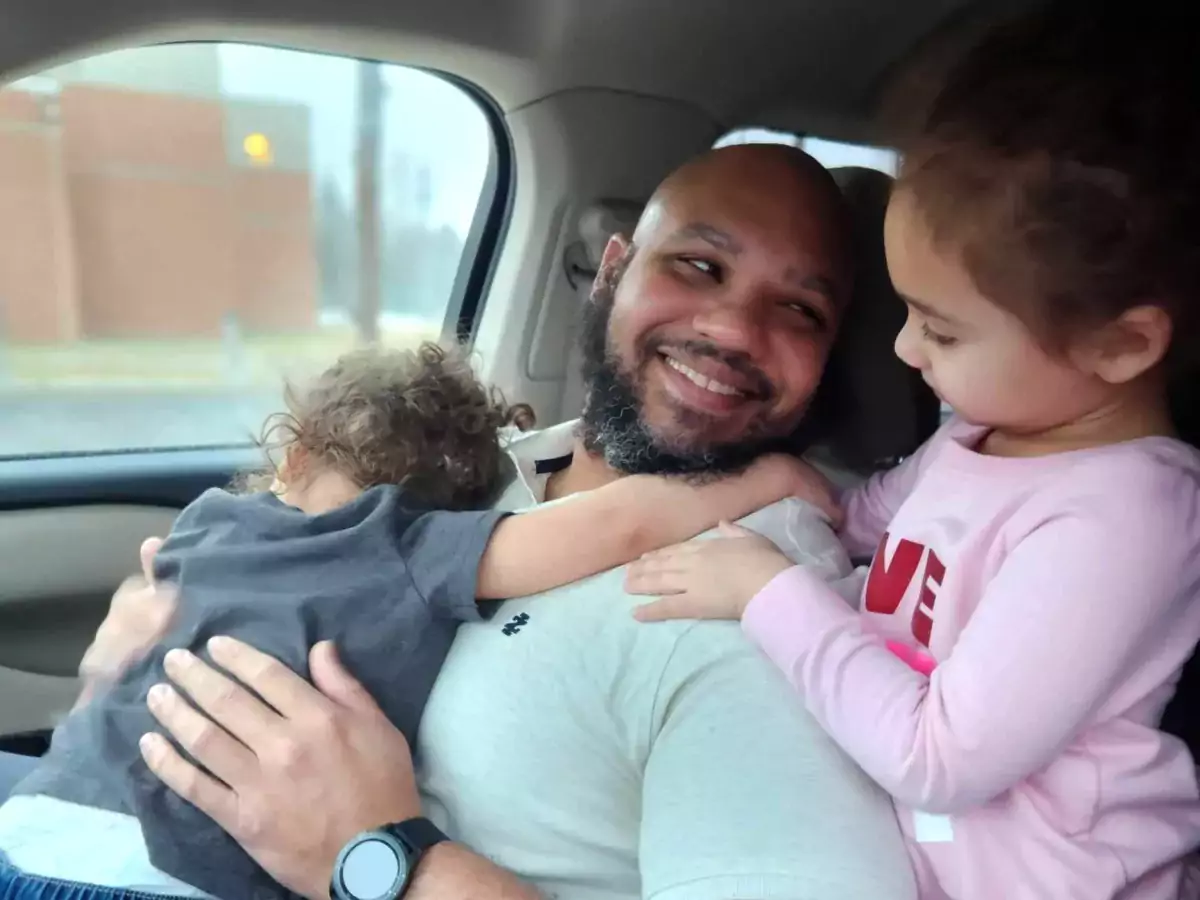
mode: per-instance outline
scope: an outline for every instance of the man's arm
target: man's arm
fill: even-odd
[[[153,715],[170,735],[217,778],[211,777],[189,762],[158,734],[142,742],[143,755],[150,769],[172,789],[214,819],[279,883],[311,900],[327,900],[334,861],[341,848],[358,832],[421,815],[409,747],[362,687],[341,667],[330,644],[317,644],[309,664],[315,688],[275,660],[237,641],[212,641],[209,648],[215,661],[263,700],[190,654],[173,650],[164,662],[170,679],[191,697],[201,712],[196,712],[171,689],[152,689],[149,702]],[[509,874],[457,844],[433,847],[419,867],[408,896],[417,900],[536,900],[538,893]]]

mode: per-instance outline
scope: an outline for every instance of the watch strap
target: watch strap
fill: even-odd
[[[423,817],[417,817],[388,825],[384,829],[401,841],[410,851],[411,868],[415,868],[416,863],[430,847],[450,839],[428,819]]]

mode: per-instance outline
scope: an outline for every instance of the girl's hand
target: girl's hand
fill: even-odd
[[[674,619],[740,619],[749,601],[779,573],[792,567],[793,563],[769,540],[747,529],[723,521],[720,526],[721,538],[689,542],[650,553],[628,566],[625,587],[628,593],[658,595],[660,599],[638,607],[633,615],[640,621],[647,622]]]

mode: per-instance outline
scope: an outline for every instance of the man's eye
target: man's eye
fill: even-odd
[[[701,258],[684,258],[680,261],[685,265],[701,273],[709,276],[715,278],[720,275],[720,267],[716,264],[708,260]]]
[[[935,332],[926,323],[922,327],[923,337],[938,346],[945,347],[953,346],[957,341],[955,338]]]
[[[805,318],[813,325],[819,328],[824,328],[826,325],[826,318],[822,312],[808,303],[798,302],[787,303],[787,308],[792,311],[798,313]]]

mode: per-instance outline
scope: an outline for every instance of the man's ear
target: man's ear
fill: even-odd
[[[1161,307],[1154,305],[1142,305],[1127,310],[1116,319],[1100,328],[1085,340],[1080,361],[1087,370],[1109,384],[1126,384],[1154,368],[1165,358],[1172,336],[1172,324],[1169,314]]]
[[[632,241],[624,235],[616,232],[609,239],[605,246],[593,284],[591,294],[593,299],[599,289],[613,286],[623,264],[632,249]]]

